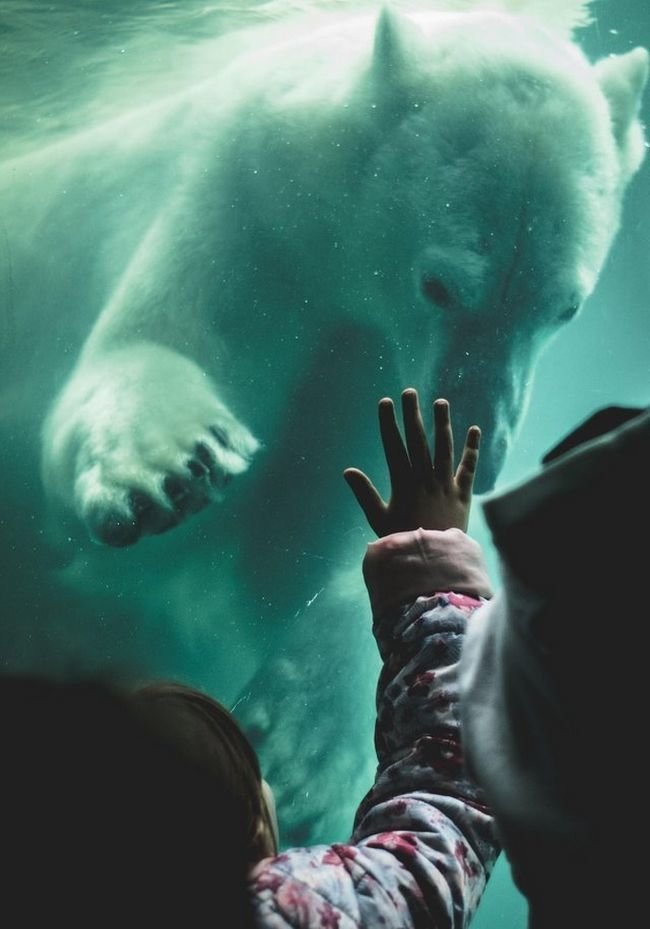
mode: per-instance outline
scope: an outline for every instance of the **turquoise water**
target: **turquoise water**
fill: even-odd
[[[336,448],[344,407],[352,418],[368,417],[384,383],[365,389],[333,370],[327,380],[309,380],[284,434],[290,440],[319,431],[320,453],[307,463],[329,492],[302,512],[310,484],[297,459],[278,456],[268,477],[245,479],[234,488],[222,522],[217,510],[206,511],[173,532],[117,552],[89,545],[79,526],[52,527],[47,518],[39,474],[38,433],[47,406],[69,372],[91,322],[147,226],[163,185],[174,182],[176,137],[158,134],[152,105],[208,77],[235,49],[231,31],[274,14],[278,4],[126,3],[9,3],[0,1],[0,160],[7,197],[0,219],[0,534],[3,556],[0,651],[6,669],[107,668],[123,674],[159,674],[192,680],[243,712],[264,687],[273,689],[274,677],[246,683],[255,670],[255,655],[284,658],[288,646],[277,618],[286,613],[301,644],[300,660],[323,690],[304,720],[275,735],[281,748],[271,767],[286,818],[312,839],[342,838],[361,785],[332,789],[346,816],[318,819],[311,806],[322,785],[300,756],[329,745],[323,768],[348,785],[338,766],[352,747],[336,743],[341,718],[329,719],[327,679],[335,675],[339,649],[359,650],[369,669],[354,698],[371,708],[373,659],[364,613],[343,640],[322,644],[326,633],[311,617],[322,602],[337,610],[337,598],[329,588],[332,547],[325,539],[345,526],[347,567],[354,573],[368,536],[340,481],[341,464],[365,465],[363,441],[374,435],[374,425],[355,443]],[[647,404],[650,380],[650,162],[646,161],[627,193],[621,228],[596,289],[582,312],[560,334],[535,368],[529,409],[496,484],[501,487],[529,473],[556,438],[602,404]],[[641,45],[650,48],[650,10],[646,0],[605,0],[594,7],[595,22],[580,34],[580,42],[592,60]],[[474,924],[480,929],[522,927],[526,911],[502,858]],[[258,536],[260,545],[246,552],[255,569],[245,578],[229,564],[239,558],[238,537]],[[338,396],[337,416],[314,418],[311,404],[324,389]],[[116,126],[91,144],[92,162],[74,142],[74,161],[67,167],[71,143],[102,126]],[[359,712],[358,732],[365,778],[371,743],[369,712]],[[115,120],[136,110],[143,115],[129,131],[143,136],[132,148]],[[272,694],[278,714],[295,700],[289,675]],[[476,505],[472,524],[496,571],[493,553]],[[274,481],[283,475],[295,483],[296,493],[277,502]],[[315,525],[307,548],[295,527],[308,519]],[[646,93],[641,118],[648,123],[650,94]],[[263,728],[266,720],[253,713],[251,726]],[[24,189],[14,199],[13,172]],[[348,332],[351,356],[360,346]],[[395,396],[399,381],[386,381]],[[283,766],[293,774],[284,784]]]

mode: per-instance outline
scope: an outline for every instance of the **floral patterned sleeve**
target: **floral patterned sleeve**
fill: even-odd
[[[375,736],[378,764],[375,782],[358,809],[349,843],[290,850],[260,864],[253,873],[252,891],[258,926],[300,929],[418,929],[458,929],[468,926],[476,910],[499,851],[491,817],[478,790],[465,773],[461,749],[458,707],[457,666],[466,626],[490,591],[478,546],[457,529],[444,532],[421,530],[386,537],[371,545],[363,566],[373,611],[373,629],[383,662],[377,690],[377,718]]]

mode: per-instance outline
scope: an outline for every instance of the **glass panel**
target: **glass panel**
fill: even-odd
[[[395,26],[379,35],[371,56],[373,29],[331,38],[328,16],[375,10],[372,3],[131,3],[12,3],[0,1],[4,37],[0,106],[0,427],[2,586],[0,649],[5,670],[110,671],[127,679],[162,676],[192,682],[234,708],[260,752],[266,777],[275,790],[284,844],[345,839],[373,772],[373,697],[378,663],[359,563],[372,536],[341,476],[346,465],[366,469],[386,491],[375,414],[377,399],[416,385],[425,404],[448,395],[458,436],[474,420],[484,428],[481,494],[529,475],[556,439],[601,405],[647,405],[650,368],[650,167],[595,131],[590,108],[581,106],[580,63],[571,68],[573,103],[564,111],[555,71],[529,69],[537,47],[524,28],[520,54],[507,80],[489,56],[513,53],[493,30],[449,30],[442,56],[422,56],[428,40]],[[646,0],[606,0],[593,5],[593,23],[575,34],[590,63],[650,45],[650,14]],[[476,919],[477,929],[520,927],[525,909],[502,859]],[[485,546],[495,578],[498,566],[481,515],[479,495],[469,529]],[[619,233],[611,178],[623,159],[628,166]],[[302,45],[286,17],[288,9],[308,9],[307,43]],[[612,90],[623,149],[632,113]],[[570,4],[546,4],[564,24]],[[650,96],[645,90],[639,119],[648,124]],[[422,78],[433,59],[436,80]]]

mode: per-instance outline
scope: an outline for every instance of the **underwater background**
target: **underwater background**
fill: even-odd
[[[88,600],[56,579],[61,557],[48,543],[37,467],[39,422],[32,413],[47,402],[64,369],[71,366],[89,323],[78,317],[64,327],[62,315],[44,315],[38,337],[25,331],[15,313],[17,287],[10,231],[22,218],[9,213],[0,205],[0,552],[0,660],[2,669],[65,671],[66,667],[147,667],[209,687],[211,679],[199,638],[187,644],[187,625],[168,625],[154,636],[135,625],[130,608],[107,590],[105,597],[92,590],[92,624],[88,621]],[[54,3],[0,1],[0,166],[91,124],[103,123],[130,109],[174,90],[179,74],[199,81],[216,68],[214,38],[307,4],[238,2],[146,2],[142,0]],[[522,428],[498,481],[499,489],[529,474],[559,437],[601,405],[646,405],[650,400],[650,158],[646,160],[626,195],[621,229],[595,291],[584,310],[562,332],[536,366],[531,402]],[[577,39],[591,60],[639,46],[650,48],[650,3],[646,0],[603,0],[592,5],[593,23],[579,32]],[[501,857],[474,924],[479,929],[514,929],[525,925],[526,906],[510,880],[507,862]],[[496,563],[476,500],[472,531],[483,542],[496,577]],[[650,94],[646,91],[641,119],[647,126],[650,120]],[[61,351],[56,363],[39,364],[58,343]],[[61,236],[71,234],[62,216]]]

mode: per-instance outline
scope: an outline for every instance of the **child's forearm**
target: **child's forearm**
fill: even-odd
[[[441,789],[480,803],[477,792],[466,778],[460,747],[457,670],[461,647],[471,614],[492,594],[480,546],[458,529],[442,531],[419,529],[390,535],[370,544],[364,562],[364,574],[373,610],[373,631],[384,663],[377,687],[377,718],[375,736],[379,767],[374,793],[385,797],[385,790],[394,795],[402,791]]]
[[[444,905],[464,913],[466,926],[477,906],[499,852],[492,818],[475,783],[468,777],[462,753],[457,680],[458,663],[467,624],[472,622],[472,615],[484,601],[463,594],[438,593],[428,597],[423,596],[375,624],[375,634],[385,659],[378,686],[375,740],[379,764],[374,785],[361,803],[355,821],[353,840],[362,848],[380,849],[402,857],[404,868],[395,885],[407,887],[414,878],[424,901],[440,893],[441,878],[446,888]]]

